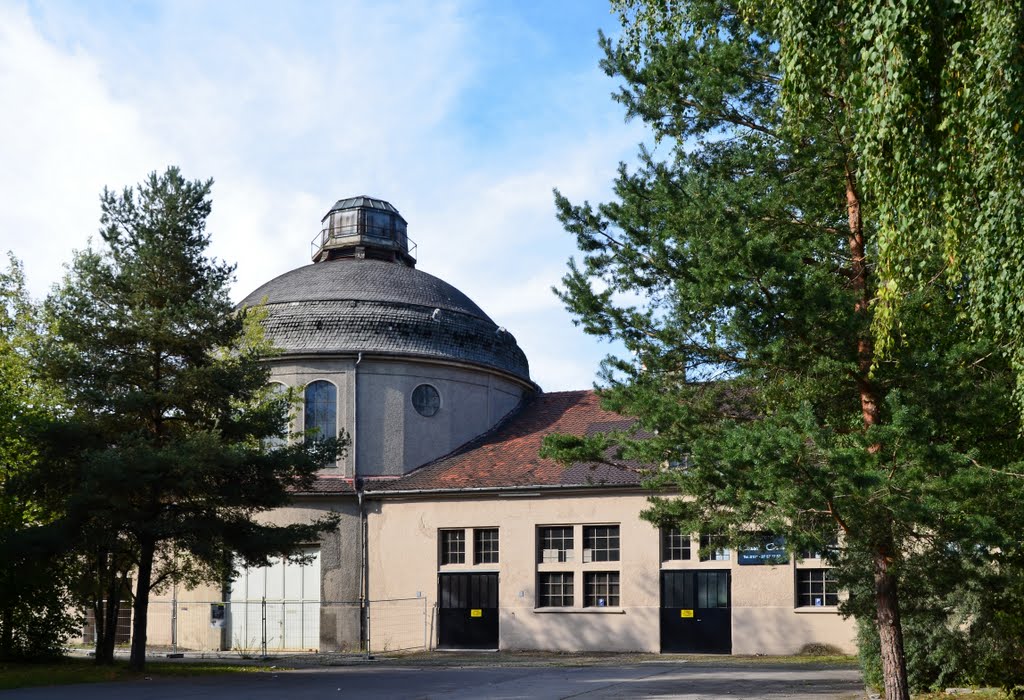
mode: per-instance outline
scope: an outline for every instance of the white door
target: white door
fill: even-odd
[[[266,626],[266,644],[268,649],[316,650],[319,646],[320,592],[320,547],[310,547],[300,550],[312,560],[304,566],[281,559],[272,560],[268,567],[242,568],[239,576],[232,584],[230,603],[231,646],[240,650],[260,650],[263,642],[264,617]]]

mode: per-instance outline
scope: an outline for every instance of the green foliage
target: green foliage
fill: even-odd
[[[959,571],[958,579],[943,575],[935,585],[935,570],[917,572],[920,576],[905,583],[906,601],[903,611],[903,625],[906,632],[907,663],[911,688],[918,692],[941,689],[952,686],[1000,687],[1011,697],[1019,697],[1024,690],[1024,623],[1019,612],[1024,608],[1024,593],[1020,563],[1003,561],[993,568],[990,558],[980,565],[970,563],[970,557],[958,557],[949,563]],[[877,632],[869,620],[861,619],[858,626],[859,651],[866,682],[876,687],[882,686]],[[1002,559],[998,552],[993,558]]]
[[[665,467],[652,474],[651,485],[679,494],[654,500],[645,518],[691,531],[722,532],[739,545],[761,530],[785,536],[792,550],[826,550],[839,533],[842,544],[829,555],[845,588],[864,592],[844,608],[884,631],[890,648],[886,672],[895,697],[904,696],[899,646],[899,594],[951,550],[987,552],[974,573],[1000,564],[993,552],[1021,549],[1003,522],[1021,494],[1024,470],[1011,390],[1017,370],[990,336],[978,334],[970,313],[976,282],[966,266],[951,268],[943,246],[915,245],[914,271],[930,283],[900,290],[900,304],[892,305],[880,244],[890,223],[875,196],[866,196],[860,150],[851,135],[862,105],[850,102],[845,81],[823,72],[832,89],[797,111],[785,96],[791,60],[774,26],[780,12],[716,0],[622,3],[627,29],[617,44],[603,38],[605,71],[623,81],[616,99],[651,128],[664,160],[642,149],[638,169],[620,168],[612,203],[575,205],[556,193],[559,217],[581,250],[557,292],[586,332],[620,341],[630,355],[605,359],[600,376],[605,407],[639,418],[636,436],[618,441],[625,456]],[[548,454],[570,462],[575,455],[601,453],[592,439],[547,442]],[[962,572],[950,566],[931,573],[934,597],[949,592]],[[880,324],[899,329],[878,358],[872,340]]]
[[[60,491],[65,515],[52,529],[55,539],[74,532],[73,544],[89,558],[96,587],[92,597],[117,595],[113,580],[134,566],[136,579],[133,660],[141,664],[140,634],[144,645],[145,606],[150,590],[172,582],[224,581],[232,576],[230,552],[248,564],[262,564],[274,555],[290,555],[298,543],[313,540],[337,523],[331,516],[303,525],[277,526],[259,523],[258,514],[288,504],[290,490],[309,485],[322,465],[336,458],[345,446],[344,438],[286,445],[289,399],[268,391],[268,349],[246,310],[236,311],[227,295],[233,267],[206,257],[211,182],[186,181],[175,167],[119,194],[105,190],[102,197],[102,248],[77,252],[64,284],[45,301],[51,330],[37,353],[43,375],[65,388],[67,419],[49,437],[46,461],[36,480],[41,490]]]
[[[857,157],[858,171],[877,223],[879,291],[875,323],[881,349],[888,348],[898,331],[896,309],[906,293],[927,283],[935,273],[928,258],[940,256],[950,279],[967,278],[968,313],[976,328],[1003,345],[1017,372],[1017,401],[1024,408],[1024,303],[1019,290],[1024,286],[1024,148],[1024,4],[1017,0],[984,0],[979,2],[912,0],[884,5],[858,0],[837,2],[748,0],[740,3],[744,12],[759,19],[779,41],[780,64],[784,66],[779,91],[788,127],[801,132],[803,122],[819,113],[827,95],[847,104],[836,127]]]
[[[0,271],[0,560],[5,564],[0,569],[0,658],[36,658],[59,655],[76,622],[69,585],[74,573],[67,558],[42,557],[14,545],[31,531],[53,520],[55,513],[44,499],[33,499],[23,488],[23,481],[38,466],[38,452],[35,437],[52,416],[58,394],[44,388],[31,373],[28,349],[40,331],[37,310],[27,296],[21,264],[11,256],[6,271]]]

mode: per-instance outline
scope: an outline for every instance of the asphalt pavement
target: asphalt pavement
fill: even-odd
[[[151,680],[23,689],[0,692],[0,700],[23,698],[30,700],[108,700],[119,698],[136,698],[148,700],[303,700],[315,698],[448,698],[457,700],[489,698],[505,700],[521,699],[676,698],[691,700],[734,700],[738,698],[764,698],[772,700],[862,699],[866,697],[859,670],[854,666],[776,665],[762,662],[740,663],[690,662],[683,659],[632,663],[573,666],[543,665],[489,666],[484,663],[470,666],[371,664],[253,672],[183,678],[155,677]]]

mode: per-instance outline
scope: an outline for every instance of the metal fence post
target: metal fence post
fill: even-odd
[[[366,657],[369,661],[371,657],[371,621],[370,602],[368,598],[365,602],[366,628]]]
[[[266,604],[266,600],[265,596],[261,600],[261,648],[263,657],[267,657],[267,627]]]
[[[178,602],[176,596],[176,587],[172,599],[171,631],[172,654],[177,654],[177,616]]]
[[[428,640],[428,619],[427,600],[424,596],[423,601],[423,639],[424,641],[423,646],[425,652],[429,650],[427,646]]]

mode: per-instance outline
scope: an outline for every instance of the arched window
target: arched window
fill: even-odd
[[[327,381],[317,380],[306,386],[304,400],[304,427],[307,431],[316,429],[312,439],[325,439],[337,437],[336,409],[337,401],[337,391],[334,385]]]

